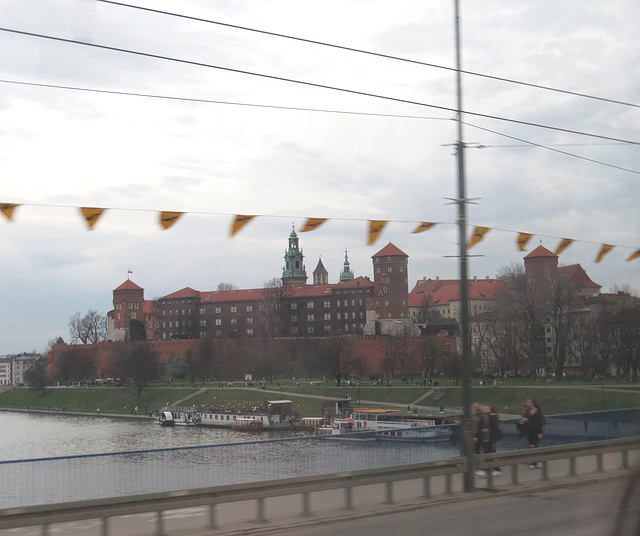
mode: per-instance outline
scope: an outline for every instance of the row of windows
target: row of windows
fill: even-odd
[[[140,302],[132,302],[128,304],[130,310],[131,309],[139,309]],[[116,309],[121,309],[123,308],[123,304],[122,303],[118,303],[117,305],[116,303]]]
[[[188,310],[182,309],[180,314],[184,315],[186,314],[191,315],[192,313],[191,308],[187,309]],[[168,314],[169,316],[173,316],[174,312],[174,310],[172,309],[168,309]],[[162,316],[167,316],[167,310],[163,310],[162,312]],[[175,314],[177,317],[180,313],[180,310],[176,309],[175,310]]]
[[[359,313],[353,312],[351,314],[351,319],[356,319],[356,314],[360,319],[364,318],[364,312],[360,311]],[[315,314],[310,312],[307,316],[307,321],[311,322],[315,321]],[[331,313],[324,313],[323,318],[326,322],[331,320]],[[290,319],[292,323],[297,323],[298,319],[298,315],[291,315]],[[342,320],[343,314],[339,312],[335,314],[337,320]],[[345,311],[344,318],[346,321],[349,317],[349,313]]]

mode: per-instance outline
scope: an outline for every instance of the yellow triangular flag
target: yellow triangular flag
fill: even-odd
[[[299,232],[306,232],[311,231],[316,229],[326,222],[328,220],[325,218],[308,218],[303,227]]]
[[[469,249],[484,239],[485,235],[489,232],[490,228],[480,226],[476,226],[474,230],[471,238],[467,246],[468,250]]]
[[[250,221],[257,216],[245,215],[236,215],[234,222],[231,229],[230,236],[234,236],[240,229]]]
[[[12,221],[14,209],[19,206],[21,206],[19,204],[7,203],[3,203],[1,204],[0,205],[0,210],[5,216],[9,221]]]
[[[602,244],[601,248],[598,254],[595,262],[598,263],[603,259],[605,255],[611,251],[614,247],[613,245],[603,244]]]
[[[383,220],[370,220],[369,225],[369,231],[368,244],[371,245],[378,239],[380,234],[388,222],[389,221]]]
[[[627,260],[627,262],[628,262],[637,258],[640,258],[640,248],[633,253],[631,254]]]
[[[183,212],[175,212],[163,211],[160,215],[160,223],[164,229],[168,229],[176,223],[178,219],[182,216]]]
[[[526,246],[533,235],[528,233],[519,233],[517,241],[518,247],[520,251],[524,251],[526,250]]]
[[[90,230],[94,227],[97,222],[106,209],[99,208],[81,207],[80,210],[83,216],[87,223]]]
[[[572,239],[565,239],[567,238],[563,239],[562,240],[556,249],[554,253],[555,255],[559,255],[567,248],[572,244],[574,240]]]
[[[429,222],[421,222],[412,232],[412,234],[415,234],[424,232],[432,228],[437,225],[437,223]]]

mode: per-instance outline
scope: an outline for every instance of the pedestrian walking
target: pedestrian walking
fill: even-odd
[[[543,438],[543,430],[545,423],[544,415],[538,403],[533,399],[528,399],[525,404],[524,412],[521,421],[523,434],[526,439],[529,448],[537,448],[541,439]],[[541,468],[541,462],[533,462],[528,466],[531,468]]]
[[[474,405],[477,412],[476,419],[476,427],[473,439],[476,454],[484,453],[487,454],[496,452],[496,443],[501,437],[501,433],[499,425],[499,418],[496,410],[490,405]],[[498,476],[502,474],[499,467],[494,467],[492,470],[492,476]],[[482,470],[478,470],[475,475],[482,476],[486,476],[486,471]]]

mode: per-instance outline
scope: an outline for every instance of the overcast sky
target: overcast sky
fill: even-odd
[[[458,278],[457,208],[445,198],[457,197],[456,124],[454,0],[325,0],[321,2],[293,0],[131,0],[132,5],[412,60],[408,62],[90,0],[0,0],[0,176],[0,203],[20,203],[11,222],[0,214],[1,285],[0,354],[44,349],[52,337],[69,338],[67,322],[74,313],[94,309],[106,314],[112,307],[112,291],[130,275],[151,300],[188,286],[201,291],[214,290],[222,281],[253,289],[280,275],[291,226],[299,230],[307,217],[330,218],[320,229],[299,235],[309,277],[321,256],[332,283],[338,281],[346,246],[355,275],[371,275],[371,256],[391,241],[409,255],[410,288],[422,277]],[[467,1],[461,0],[462,62],[467,71],[613,100],[621,104],[470,75],[463,75],[464,110],[464,132],[468,198],[479,198],[468,209],[469,232],[476,224],[493,229],[470,251],[469,276],[494,277],[501,267],[521,262],[526,253],[516,247],[517,232],[533,233],[527,252],[541,244],[553,251],[563,237],[576,240],[560,257],[560,264],[580,264],[605,292],[618,283],[640,289],[640,260],[625,261],[639,247],[640,147],[615,140],[640,141],[640,51],[637,32],[640,4],[626,0]],[[78,207],[110,208],[89,232]],[[390,220],[377,242],[368,245],[368,220]],[[230,239],[229,232],[235,213],[259,216]],[[186,213],[167,231],[159,225],[160,210]],[[594,262],[602,242],[617,246],[598,265]],[[410,233],[422,220],[440,223],[423,234]],[[100,45],[108,49],[20,34],[16,31]],[[533,127],[524,122],[557,127],[566,131]]]

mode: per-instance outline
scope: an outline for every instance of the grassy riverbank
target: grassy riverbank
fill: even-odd
[[[320,416],[323,401],[347,398],[349,394],[353,405],[384,405],[401,407],[438,408],[442,406],[449,412],[459,410],[462,405],[462,388],[449,381],[437,388],[399,385],[378,387],[368,385],[360,387],[338,387],[328,383],[304,381],[299,385],[267,384],[264,390],[243,387],[221,388],[213,384],[194,386],[156,386],[145,389],[139,398],[136,390],[130,387],[49,387],[44,392],[25,388],[6,388],[0,392],[0,407],[57,411],[94,412],[128,414],[137,406],[139,414],[144,414],[145,410],[156,411],[165,403],[184,406],[210,404],[226,407],[240,407],[257,405],[264,401],[284,398],[292,400],[295,408],[304,416]],[[640,407],[640,385],[608,383],[604,385],[567,383],[550,385],[520,380],[497,386],[472,387],[472,400],[492,404],[502,413],[518,415],[526,398],[536,398],[547,414],[571,413]]]

